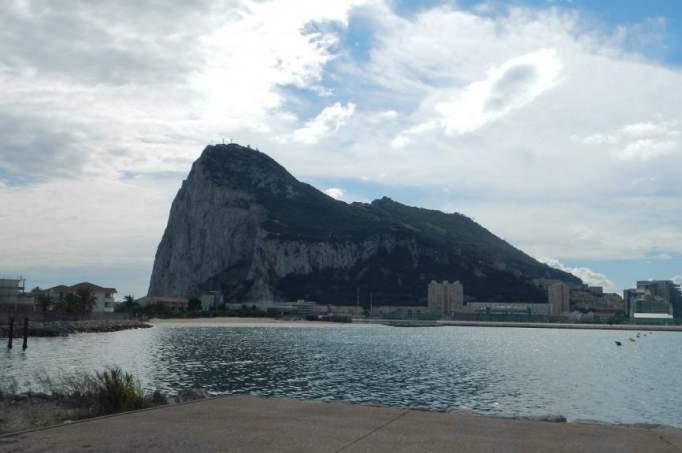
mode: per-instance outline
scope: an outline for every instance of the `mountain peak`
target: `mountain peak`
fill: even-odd
[[[575,277],[538,262],[463,215],[449,215],[438,211],[406,206],[386,196],[369,204],[337,202],[311,186],[297,180],[282,166],[261,151],[235,144],[207,146],[174,200],[166,230],[157,252],[150,287],[150,295],[189,297],[208,291],[218,291],[225,295],[226,302],[248,302],[304,299],[333,304],[355,304],[358,289],[374,294],[376,304],[421,305],[425,303],[426,287],[431,280],[461,281],[469,300],[505,302],[546,302],[546,292],[534,282],[549,279],[580,283]]]
[[[382,198],[378,199],[372,201],[371,204],[377,206],[382,206],[394,204],[400,205],[402,203],[395,202],[394,200],[387,196],[383,196]]]
[[[293,186],[298,182],[287,170],[266,154],[248,146],[242,146],[236,143],[226,144],[208,145],[194,165],[203,168],[214,183],[236,189],[263,191],[292,194]]]

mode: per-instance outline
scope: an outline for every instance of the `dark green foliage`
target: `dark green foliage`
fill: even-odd
[[[81,313],[79,300],[76,294],[70,293],[64,296],[64,297],[57,306],[57,310],[69,314],[74,314]]]
[[[120,312],[134,314],[142,313],[143,311],[142,307],[136,302],[133,294],[124,296],[124,300],[122,303],[116,304],[115,309],[116,312]]]
[[[145,407],[144,394],[138,380],[134,378],[132,374],[124,372],[118,368],[113,368],[100,372],[96,372],[96,387],[97,401],[100,413],[113,413],[137,409]]]
[[[352,317],[350,316],[338,315],[334,315],[323,318],[325,321],[341,323],[352,323]]]
[[[201,300],[197,298],[191,298],[188,302],[187,306],[189,311],[200,311],[202,308]]]
[[[87,288],[79,288],[76,293],[77,307],[80,312],[91,312],[96,302],[96,299],[91,290]]]
[[[46,293],[37,293],[36,300],[40,308],[40,311],[44,313],[48,311],[52,308],[55,303],[54,298],[50,294]]]
[[[96,302],[96,300],[91,290],[84,288],[79,288],[76,293],[68,293],[58,299],[54,304],[55,311],[68,314],[82,314],[91,312]]]

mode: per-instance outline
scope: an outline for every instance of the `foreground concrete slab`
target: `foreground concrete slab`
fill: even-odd
[[[439,451],[462,452],[682,452],[682,430],[664,427],[645,427],[590,424],[558,423],[485,417],[467,413],[441,413],[357,405],[339,402],[301,401],[233,396],[94,419],[41,430],[0,437],[0,452],[294,452],[420,452]]]

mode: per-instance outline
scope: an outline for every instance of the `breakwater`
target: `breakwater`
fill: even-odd
[[[145,322],[138,320],[78,320],[76,321],[69,320],[65,321],[48,321],[44,322],[36,321],[29,322],[28,331],[28,337],[54,337],[80,333],[105,332],[112,332],[130,329],[147,328],[152,326]],[[20,337],[22,333],[23,319],[20,318],[15,320],[14,333],[15,338]],[[8,320],[4,320],[0,326],[0,337],[8,337],[10,328]]]

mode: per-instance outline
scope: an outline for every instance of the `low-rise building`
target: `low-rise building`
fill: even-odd
[[[145,296],[134,301],[143,308],[154,306],[161,309],[176,312],[184,311],[188,309],[189,299],[184,298],[149,296]]]
[[[25,292],[25,279],[20,277],[16,278],[0,278],[0,311],[11,312],[24,311],[35,311],[35,301],[32,295]]]
[[[371,315],[374,316],[378,316],[397,317],[403,319],[412,319],[434,314],[431,307],[425,306],[377,306],[373,307]]]
[[[94,297],[94,304],[92,308],[92,312],[113,312],[115,303],[114,296],[118,291],[114,288],[104,287],[88,282],[82,282],[71,286],[61,285],[41,290],[41,289],[34,290],[36,295],[45,294],[57,301],[62,300],[69,294],[78,294],[82,291],[88,291]]]
[[[539,315],[546,316],[552,314],[548,303],[521,303],[499,302],[486,302],[470,301],[460,313],[479,314],[514,314]]]
[[[246,308],[255,309],[264,312],[270,312],[274,314],[294,316],[304,316],[330,314],[325,309],[326,306],[319,305],[312,301],[301,300],[286,302],[278,302],[274,301],[268,302],[242,303],[232,303],[224,304],[224,308],[230,310],[238,310]]]
[[[585,313],[592,312],[600,319],[608,317],[613,317],[622,316],[627,314],[627,309],[626,304],[620,295],[613,293],[605,293],[601,287],[583,285],[579,287],[575,287],[570,290],[570,302],[571,310]]]
[[[335,305],[320,305],[318,304],[315,309],[320,311],[315,314],[336,316],[340,316],[359,317],[363,315],[365,310],[362,306],[356,305],[339,306]]]
[[[548,288],[548,299],[551,297],[555,307],[552,311],[552,303],[533,303],[465,300],[463,285],[458,281],[452,283],[445,281],[441,283],[433,281],[429,283],[427,299],[429,312],[435,316],[448,318],[458,314],[467,315],[475,314],[526,315],[558,315],[569,311],[569,298],[567,294],[569,287],[564,284],[560,286],[551,286],[560,282],[547,280],[535,283]]]

